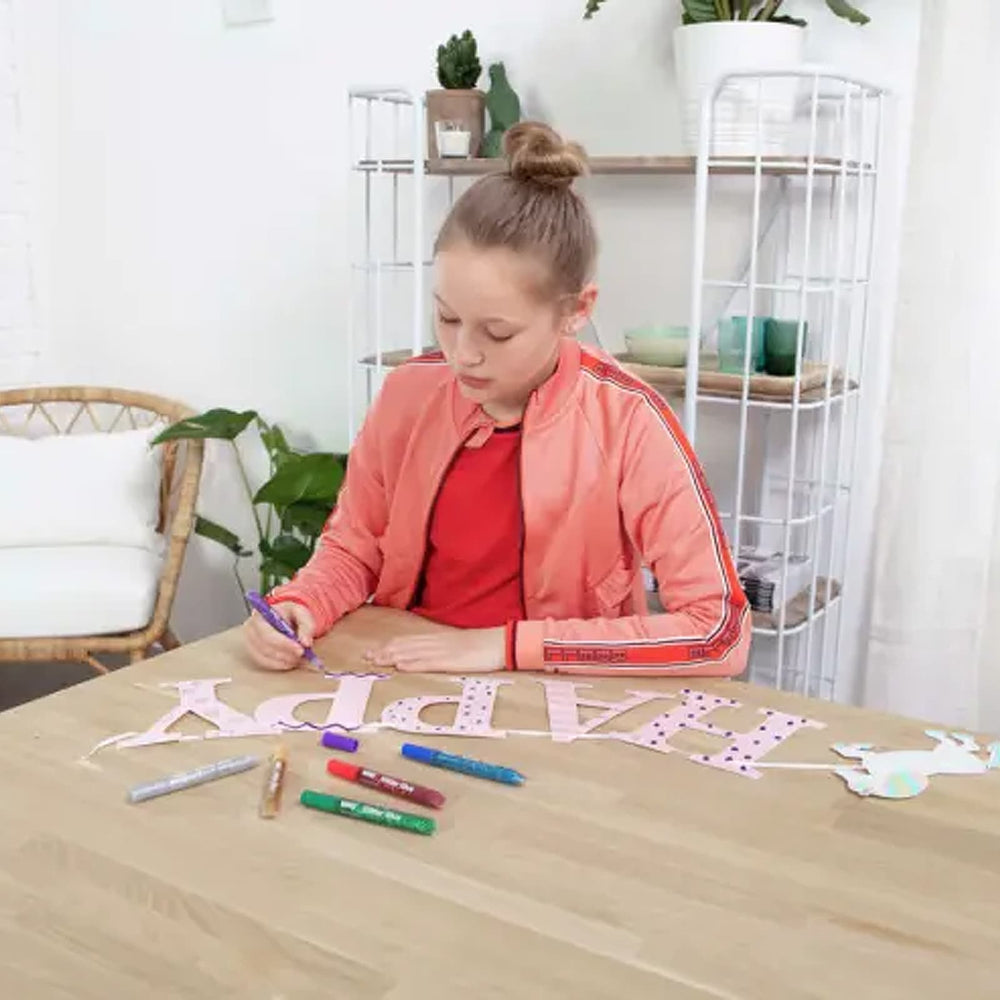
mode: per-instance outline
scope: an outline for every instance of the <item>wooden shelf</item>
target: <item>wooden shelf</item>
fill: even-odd
[[[411,358],[413,352],[409,349],[400,349],[383,352],[381,356],[381,366],[385,368],[396,368]],[[361,358],[359,363],[363,368],[376,368],[380,360],[373,354]],[[431,344],[423,349],[428,352],[436,349]]]
[[[784,409],[792,407],[794,396],[794,378],[755,374],[750,377],[748,400],[750,405]],[[628,355],[614,355],[622,367],[650,385],[663,395],[681,396],[684,392],[686,368],[655,366],[628,361]],[[742,395],[742,376],[705,368],[699,371],[698,394],[700,398],[738,403]],[[806,361],[799,399],[800,407],[811,409],[823,404],[826,397],[826,367]],[[388,370],[397,367],[413,356],[409,348],[382,352],[380,365]],[[842,372],[835,369],[831,379],[831,397],[834,401],[845,395]],[[379,363],[373,354],[361,358],[358,363],[366,369],[375,369]],[[852,379],[846,390],[851,393],[857,390],[857,385]],[[436,349],[429,345],[423,350],[428,351]]]
[[[808,612],[810,588],[806,587],[786,605],[786,613],[784,633],[787,637],[803,631],[809,626]],[[841,594],[841,583],[835,579],[830,579],[830,596],[829,605],[826,604],[827,577],[817,576],[817,585],[812,621],[822,617],[839,603]],[[752,610],[753,630],[755,634],[775,637],[779,636],[780,608],[770,613]]]
[[[693,175],[695,170],[695,158],[676,156],[594,156],[588,160],[590,172],[595,175]],[[430,160],[427,164],[427,172],[432,175],[445,176],[477,176],[502,169],[505,162],[501,159],[471,159],[446,158]]]
[[[636,156],[595,156],[588,158],[590,173],[596,175],[645,176],[693,176],[696,168],[696,158],[688,156]],[[425,161],[425,172],[431,176],[465,177],[479,176],[502,169],[503,160],[478,158],[442,158]],[[762,159],[762,173],[769,175],[804,175],[809,171],[807,157],[779,157],[769,156]],[[356,169],[365,172],[381,172],[393,174],[413,174],[414,162],[408,159],[364,159],[356,163]],[[754,173],[756,166],[754,158],[719,157],[710,159],[709,168],[713,174],[747,175]],[[825,175],[838,174],[844,168],[849,176],[872,171],[870,164],[849,161],[845,164],[835,158],[817,158],[813,164],[814,173]]]

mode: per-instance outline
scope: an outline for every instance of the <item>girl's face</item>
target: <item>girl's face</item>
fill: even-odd
[[[435,325],[437,340],[465,395],[499,423],[517,423],[532,391],[553,373],[558,359],[560,337],[575,334],[590,316],[598,289],[592,285],[556,301],[541,299],[537,293],[539,261],[503,248],[482,249],[461,242],[438,252],[435,262]]]

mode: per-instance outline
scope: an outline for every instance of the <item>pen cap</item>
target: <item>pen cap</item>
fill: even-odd
[[[336,759],[330,759],[327,763],[327,769],[330,774],[352,781],[356,780],[361,768],[357,765]]]
[[[305,806],[316,809],[329,812],[337,812],[340,808],[342,801],[342,797],[320,793],[312,790],[307,789],[300,792],[300,803]]]
[[[421,762],[430,762],[437,756],[438,752],[432,748],[425,747],[409,743],[404,743],[401,747],[401,754],[405,757],[409,759]]]
[[[323,733],[321,739],[321,744],[325,747],[329,749],[339,750],[354,753],[358,747],[358,740],[352,737],[345,736],[328,730]]]

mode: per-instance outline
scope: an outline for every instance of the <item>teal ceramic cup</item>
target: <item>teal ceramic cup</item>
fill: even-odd
[[[794,376],[796,372],[797,344],[799,320],[768,319],[764,326],[764,370],[769,374],[779,376]],[[808,329],[808,322],[802,321],[802,353],[804,356]]]
[[[742,373],[746,366],[747,334],[747,317],[743,316],[723,317],[718,322],[718,337],[719,371],[731,373]],[[764,333],[767,320],[763,317],[754,317],[749,346],[751,353],[749,368],[751,374],[764,370]]]

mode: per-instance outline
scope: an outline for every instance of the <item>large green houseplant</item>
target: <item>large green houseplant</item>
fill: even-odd
[[[782,0],[682,0],[682,24],[691,24],[730,20],[784,23],[805,26],[805,20],[781,14]],[[867,24],[870,19],[846,0],[826,0],[827,7],[837,16],[859,25]],[[584,17],[590,19],[607,0],[587,0]]]
[[[226,442],[231,446],[253,516],[260,559],[259,590],[264,593],[293,576],[309,559],[339,494],[346,469],[347,455],[323,452],[302,452],[291,449],[280,427],[265,422],[254,409],[240,412],[218,408],[172,424],[158,435],[152,444],[181,439],[208,439]],[[254,491],[236,440],[253,423],[268,454],[270,476]],[[233,554],[235,576],[242,593],[244,588],[239,563],[253,553],[231,529],[198,515],[195,526],[196,533],[223,546]]]

